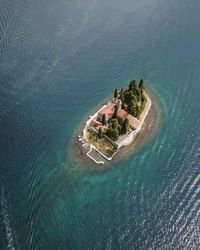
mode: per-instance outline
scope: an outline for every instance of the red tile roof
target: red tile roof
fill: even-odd
[[[128,118],[129,122],[131,126],[132,127],[136,129],[140,126],[140,121],[136,118],[131,115],[126,111],[123,109],[119,109],[118,112],[118,116],[123,119]],[[99,110],[99,114],[103,115],[105,112],[106,118],[107,119],[113,115],[114,113],[115,108],[116,104],[115,103],[111,103],[109,104],[104,108],[100,111]],[[102,130],[106,127],[104,126],[99,122],[95,120],[95,122],[99,123],[99,125],[93,126],[98,130],[101,126]]]
[[[115,108],[116,104],[115,103],[111,103],[106,106],[106,107],[99,111],[99,114],[103,114],[101,115],[105,114],[106,115],[106,119],[107,119],[113,115],[114,113]]]
[[[103,130],[106,128],[103,124],[95,120],[92,120],[90,123],[90,125],[94,127],[98,130],[101,128]]]
[[[131,126],[132,127],[136,129],[139,127],[141,122],[136,118],[129,114],[129,113],[122,109],[119,109],[118,114],[118,116],[122,118],[123,119],[128,118],[129,122]]]
[[[127,112],[123,109],[119,109],[118,112],[118,116],[123,119],[127,118],[129,114],[128,112]]]

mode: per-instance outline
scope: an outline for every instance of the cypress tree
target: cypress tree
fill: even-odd
[[[136,107],[136,118],[138,118],[139,119],[141,112],[140,108],[137,104]]]
[[[112,118],[115,119],[119,118],[118,117],[118,106],[116,104],[115,109],[115,110]]]
[[[115,119],[119,118],[118,117],[118,112],[119,111],[115,110],[112,118]]]
[[[132,105],[137,103],[137,97],[134,95],[131,96],[131,101],[130,102]]]
[[[130,105],[129,107],[129,111],[132,116],[137,117],[140,115],[140,109],[137,103],[132,103],[131,107]]]
[[[112,122],[112,128],[114,129],[118,129],[118,120],[117,119],[113,119]]]
[[[113,129],[112,138],[114,141],[117,141],[119,137],[119,133],[118,129]]]
[[[107,135],[108,137],[112,137],[113,129],[111,126],[107,131]]]
[[[144,83],[144,79],[143,77],[140,81],[139,86],[139,88],[143,90],[144,89],[145,89]]]
[[[129,90],[133,90],[133,79],[129,85]]]
[[[125,121],[126,126],[126,130],[127,132],[130,128],[130,124],[128,118],[126,118]]]
[[[100,140],[103,136],[103,133],[101,127],[99,129],[98,136]]]
[[[106,117],[105,112],[102,117],[102,124],[105,125],[106,123]]]
[[[122,109],[126,110],[127,112],[128,108],[128,105],[126,103],[122,103]]]
[[[118,89],[115,89],[114,96],[114,98],[118,98]]]
[[[125,96],[125,103],[127,103],[128,104],[134,97],[133,98],[134,94],[132,90],[128,90],[130,91],[126,91],[124,98]]]
[[[118,117],[118,112],[119,111],[115,110],[113,115],[113,119],[117,119]]]
[[[134,94],[136,95],[137,101],[140,101],[141,99],[141,90],[137,87],[136,89],[135,87]]]
[[[118,124],[122,124],[123,123],[123,119],[119,116],[118,117]]]
[[[134,114],[135,114],[133,110],[134,110],[137,104],[137,99],[135,95],[134,97],[131,101],[128,106],[128,109],[129,113],[133,115]]]
[[[122,133],[122,127],[123,126],[119,125],[118,128],[119,135],[123,134]]]
[[[133,82],[133,91],[138,87],[136,79],[134,79]]]
[[[124,91],[121,91],[120,94],[120,98],[123,104],[125,102],[124,93]]]
[[[129,110],[130,114],[135,117],[137,116],[137,107],[136,109],[137,104],[136,106],[135,104],[131,106]]]
[[[130,124],[128,119],[127,117],[124,121],[122,128],[122,133],[125,134],[127,133],[130,128]]]

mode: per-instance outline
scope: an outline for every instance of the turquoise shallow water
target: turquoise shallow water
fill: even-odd
[[[52,1],[48,0],[30,1],[19,0],[0,2],[0,147],[0,249],[184,249],[198,249],[200,245],[200,205],[199,200],[200,168],[200,103],[199,99],[200,85],[199,63],[200,39],[199,27],[200,21],[199,12],[200,2],[195,0],[177,0],[173,1],[145,0],[118,0]],[[73,164],[69,154],[73,140],[80,123],[91,109],[112,92],[114,88],[124,86],[133,78],[139,79],[145,77],[146,84],[156,98],[162,112],[161,121],[158,132],[141,150],[116,162],[104,171],[88,171]]]

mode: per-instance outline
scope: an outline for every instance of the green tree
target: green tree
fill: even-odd
[[[105,125],[106,123],[106,117],[105,112],[102,117],[102,124]]]
[[[137,86],[134,90],[134,93],[136,97],[138,102],[141,100],[141,91]]]
[[[140,81],[139,86],[139,88],[143,90],[144,88],[145,90],[144,79],[143,77]]]
[[[112,122],[112,128],[114,129],[118,129],[118,120],[117,119],[113,119]]]
[[[138,105],[132,105],[129,109],[130,114],[135,117],[136,117],[137,113],[137,109],[136,106]]]
[[[141,112],[140,108],[137,104],[136,107],[136,118],[138,118],[139,119]]]
[[[133,98],[134,95],[132,90],[128,90],[130,91],[126,91],[125,94],[124,99],[125,97],[125,103],[128,103],[126,104],[130,103],[130,102],[134,97]]]
[[[100,126],[98,133],[98,137],[101,139],[103,137],[103,133],[101,128]]]
[[[133,81],[131,81],[129,85],[129,90],[133,90]]]
[[[128,112],[132,114],[134,112],[132,111],[135,106],[136,108],[137,103],[137,99],[135,95],[133,101],[132,99],[128,106]]]
[[[117,119],[118,117],[118,107],[119,106],[115,105],[115,110],[113,115],[113,119]]]
[[[142,92],[141,97],[141,102],[140,111],[140,115],[142,113],[146,105],[147,99],[146,97]]]
[[[113,129],[112,138],[115,142],[116,141],[119,139],[119,133],[118,129]]]
[[[103,131],[103,135],[107,135],[108,131],[108,129],[104,129]]]
[[[128,108],[128,105],[126,103],[122,103],[122,109],[126,110],[127,112]]]
[[[133,90],[138,87],[136,79],[134,79],[133,82]]]
[[[110,125],[112,122],[112,117],[109,117],[108,121],[106,122]]]
[[[119,125],[118,128],[119,135],[123,134],[122,133],[122,127],[123,126]]]
[[[133,96],[132,94],[130,103],[135,103],[136,105],[137,101],[137,98],[134,94]]]
[[[108,137],[112,137],[113,132],[113,128],[111,126],[107,131],[107,135]]]
[[[129,111],[131,115],[138,118],[140,115],[140,109],[137,103],[132,103],[134,104],[129,107]]]
[[[130,128],[130,124],[128,118],[125,118],[124,123],[123,121],[122,132],[124,134],[126,134]]]
[[[114,94],[114,98],[118,98],[118,89],[115,89]]]
[[[123,120],[119,115],[117,119],[118,119],[118,124],[122,124],[123,122]]]
[[[124,91],[121,91],[120,94],[120,98],[123,104],[125,102]]]

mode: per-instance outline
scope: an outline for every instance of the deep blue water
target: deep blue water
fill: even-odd
[[[200,4],[199,0],[122,0],[90,0],[54,1],[50,0],[28,1],[23,0],[9,1],[0,1],[0,190],[0,249],[153,249],[200,249],[200,82],[200,31],[200,18],[199,14]],[[142,149],[118,162],[113,162],[105,171],[89,171],[76,166],[71,159],[69,154],[77,129],[90,110],[112,92],[114,88],[126,85],[131,79],[145,77],[145,83],[154,95],[161,109],[161,121],[158,132]]]

